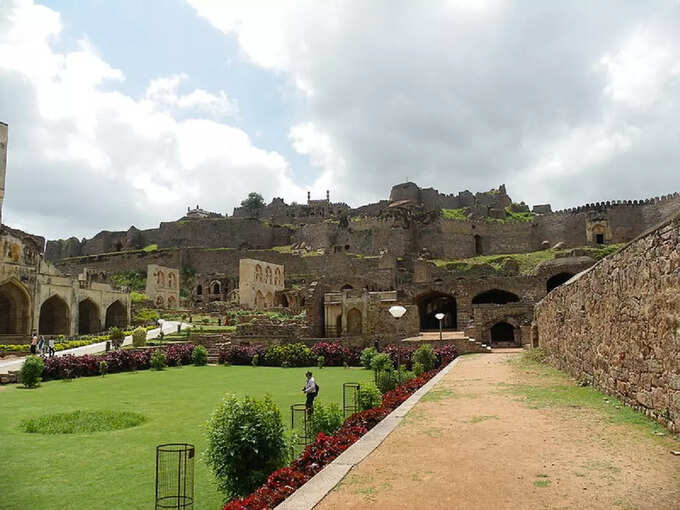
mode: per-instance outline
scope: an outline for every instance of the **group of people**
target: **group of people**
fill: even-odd
[[[55,352],[55,341],[53,337],[46,341],[42,335],[38,336],[37,331],[33,331],[30,347],[31,354],[47,355],[50,357],[54,356]]]

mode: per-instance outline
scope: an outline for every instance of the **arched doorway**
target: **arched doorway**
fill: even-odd
[[[261,291],[258,290],[255,297],[255,305],[257,309],[263,309],[265,306],[265,300],[264,296]]]
[[[475,255],[482,255],[483,252],[482,239],[480,235],[475,235],[474,237],[475,251]]]
[[[349,284],[345,284],[339,289],[342,291],[349,290],[353,289],[353,286]]]
[[[512,302],[519,302],[520,300],[516,294],[499,289],[491,289],[475,296],[472,301],[472,304],[506,304]]]
[[[106,312],[105,327],[107,329],[114,327],[124,328],[127,324],[127,311],[124,305],[118,300],[117,300],[108,307]]]
[[[557,287],[565,283],[575,275],[572,273],[564,272],[555,275],[548,279],[546,284],[546,288],[548,293],[555,289]]]
[[[213,281],[211,284],[211,294],[214,295],[220,295],[221,293],[221,283],[218,281]]]
[[[79,304],[78,333],[81,335],[92,334],[100,331],[100,323],[99,310],[96,304],[88,298],[80,302]]]
[[[442,327],[445,329],[457,329],[457,310],[455,298],[451,295],[437,292],[431,292],[421,296],[416,300],[418,305],[420,318],[420,330],[438,330],[440,326],[439,320],[434,316],[438,313],[444,313],[445,317],[442,321]]]
[[[274,303],[273,294],[270,292],[268,292],[265,296],[265,308],[272,308]]]
[[[156,307],[160,308],[164,308],[165,306],[165,304],[164,297],[160,295],[158,296],[157,296],[155,301]]]
[[[176,300],[175,296],[169,296],[168,299],[167,304],[169,308],[176,308],[177,304],[177,300]]]
[[[347,318],[347,330],[348,334],[352,336],[356,336],[361,335],[362,331],[362,316],[361,311],[356,308],[352,308],[348,313]]]
[[[199,284],[196,288],[196,295],[198,296],[202,296],[203,292],[203,288],[202,285]]]
[[[17,282],[10,281],[0,286],[0,335],[22,335],[26,336],[30,335],[30,301],[28,292]]]
[[[339,314],[336,318],[336,337],[340,337],[342,334],[342,314]]]
[[[506,322],[500,322],[492,326],[490,331],[491,335],[491,340],[493,344],[516,344],[515,335],[515,328],[510,324]]]
[[[46,335],[69,335],[70,331],[70,312],[67,303],[59,295],[54,295],[46,300],[42,305],[40,309],[39,324],[39,333]]]

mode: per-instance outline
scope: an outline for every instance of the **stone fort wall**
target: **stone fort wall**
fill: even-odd
[[[545,350],[551,363],[619,398],[623,401],[642,410],[676,432],[680,431],[680,301],[677,296],[680,285],[680,214],[640,237],[621,250],[552,292],[535,307],[534,336]]]

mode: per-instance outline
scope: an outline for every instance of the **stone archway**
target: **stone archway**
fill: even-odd
[[[269,291],[265,296],[264,300],[264,304],[265,308],[272,308],[274,305],[274,301],[273,294]]]
[[[347,331],[348,335],[353,336],[358,336],[362,334],[362,316],[361,311],[356,308],[352,308],[347,315]]]
[[[575,275],[572,273],[567,272],[563,272],[555,275],[548,279],[546,283],[546,289],[548,293],[550,292],[559,286],[565,283]]]
[[[499,289],[492,289],[478,294],[472,299],[472,304],[501,304],[501,305],[513,302],[519,302],[520,298],[514,293]]]
[[[261,291],[258,290],[255,297],[255,305],[256,309],[261,309],[265,308],[265,300],[264,296]]]
[[[41,305],[39,319],[39,333],[46,335],[70,335],[70,310],[65,300],[57,295],[49,298]]]
[[[434,316],[438,313],[444,313],[445,317],[442,321],[442,327],[445,329],[451,329],[455,330],[457,327],[457,307],[455,298],[452,295],[434,291],[422,295],[415,299],[418,305],[420,320],[420,330],[439,330],[439,320]]]
[[[0,335],[30,336],[31,311],[30,298],[28,292],[19,282],[9,281],[0,286]]]
[[[106,313],[105,326],[105,330],[114,327],[125,328],[127,324],[127,311],[124,305],[118,300],[115,300],[107,309]]]
[[[101,330],[101,325],[99,309],[93,301],[88,298],[79,303],[78,332],[81,335],[91,334],[96,333]]]
[[[516,336],[515,327],[507,322],[503,321],[495,324],[490,328],[491,343],[495,346],[514,346],[518,344]]]

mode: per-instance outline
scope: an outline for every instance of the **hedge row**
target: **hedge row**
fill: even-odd
[[[318,356],[324,356],[324,366],[360,366],[361,348],[347,346],[340,343],[328,342],[318,342],[310,348],[301,343],[265,346],[247,346],[233,345],[222,348],[219,354],[219,363],[229,363],[233,365],[251,365],[256,354],[258,358],[257,364],[267,366],[281,366],[285,361],[287,366],[316,366]],[[388,345],[381,351],[390,355],[396,368],[400,364],[404,364],[408,370],[412,370],[412,355],[418,347],[410,346]],[[456,357],[457,353],[454,346],[446,345],[435,349],[439,364],[448,363]]]
[[[107,365],[107,372],[111,373],[149,369],[152,354],[154,349],[135,350],[129,349],[124,349],[96,355],[67,355],[44,358],[44,370],[42,376],[43,380],[59,379],[99,375],[100,362],[105,361]],[[177,344],[168,346],[164,351],[167,359],[167,365],[172,366],[192,364],[192,352],[195,347],[191,344]]]
[[[307,446],[301,455],[287,467],[282,468],[271,474],[260,488],[244,498],[231,501],[224,506],[222,510],[259,510],[267,508],[274,508],[320,471],[406,400],[436,374],[439,370],[433,370],[407,382],[384,394],[381,406],[354,414],[347,419],[337,433],[331,436],[320,433],[312,444]]]

